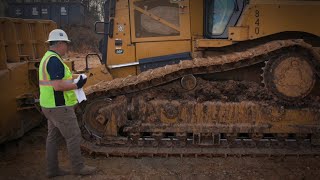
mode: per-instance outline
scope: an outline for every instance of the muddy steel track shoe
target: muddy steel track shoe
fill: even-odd
[[[183,61],[179,64],[167,66],[144,72],[136,76],[121,78],[91,86],[86,89],[88,101],[80,105],[77,110],[83,133],[82,149],[91,154],[111,156],[222,156],[236,155],[238,156],[319,155],[320,109],[318,94],[313,92],[319,79],[319,55],[313,51],[312,47],[300,40],[282,40],[263,44],[247,50],[214,57],[197,58],[192,61]],[[245,70],[249,67],[258,69],[260,73],[262,67],[263,83],[247,79],[218,81],[214,80],[221,73],[235,72],[239,76],[237,70],[245,69],[241,72],[255,72]],[[285,75],[292,74],[294,78],[299,80],[299,85]],[[244,76],[250,78],[251,74]]]

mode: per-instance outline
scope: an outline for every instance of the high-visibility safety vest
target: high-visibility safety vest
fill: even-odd
[[[47,51],[43,57],[40,63],[39,70],[39,77],[40,97],[40,106],[42,107],[49,108],[53,108],[57,107],[55,103],[54,90],[53,86],[51,84],[51,79],[49,74],[47,71],[47,65],[50,58],[54,56],[58,58],[60,60],[64,67],[64,76],[62,80],[72,83],[72,74],[69,68],[63,61],[60,57],[59,55],[52,51]],[[63,94],[65,102],[65,106],[72,106],[76,104],[77,104],[77,98],[73,89],[69,91],[63,91]]]

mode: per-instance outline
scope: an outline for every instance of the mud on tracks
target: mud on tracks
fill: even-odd
[[[278,99],[265,88],[257,83],[248,81],[235,81],[231,80],[227,81],[213,81],[205,80],[201,78],[197,78],[197,86],[192,90],[184,90],[181,86],[178,80],[168,84],[161,86],[141,91],[141,92],[129,94],[128,96],[141,96],[148,100],[156,99],[175,100],[187,100],[199,102],[209,101],[232,102],[250,101],[268,105],[284,106],[288,106],[286,103]],[[310,96],[299,102],[299,107],[305,107],[319,109],[320,107],[320,97],[316,96]],[[292,107],[292,104],[289,105]]]

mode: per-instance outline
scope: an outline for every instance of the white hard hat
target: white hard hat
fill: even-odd
[[[70,40],[68,38],[67,34],[65,33],[66,32],[60,29],[55,29],[51,31],[49,35],[48,40],[45,42],[59,41],[63,41],[70,42]]]

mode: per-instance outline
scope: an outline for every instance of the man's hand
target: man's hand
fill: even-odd
[[[78,89],[82,88],[85,84],[87,80],[87,78],[83,79],[84,78],[80,75],[79,81],[76,83],[64,82],[64,80],[55,80],[51,81],[51,83],[55,91],[67,91],[71,90]]]
[[[82,88],[85,84],[87,80],[87,78],[83,79],[82,75],[80,75],[80,79],[79,80],[76,84],[78,89]]]

